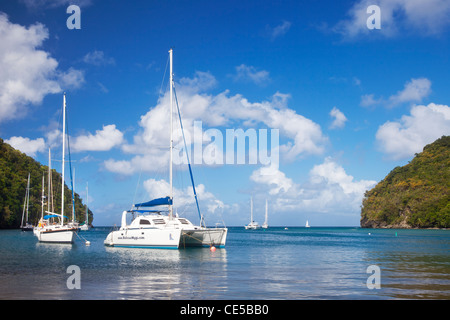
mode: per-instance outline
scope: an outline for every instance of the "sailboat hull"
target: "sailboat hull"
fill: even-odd
[[[76,229],[60,229],[62,230],[40,231],[35,232],[36,237],[38,238],[39,242],[44,242],[65,243],[73,243],[73,242],[75,238],[75,233]]]
[[[24,225],[26,226],[21,227],[21,230],[24,231],[33,231],[34,227],[32,225],[28,224]]]
[[[126,229],[114,231],[108,234],[104,242],[105,245],[115,247],[151,248],[156,249],[177,249],[187,247],[206,247],[215,246],[221,248],[225,247],[227,234],[227,228],[200,228],[194,229],[168,228],[164,229],[154,228],[141,228],[137,229]]]
[[[73,243],[75,236],[76,228],[56,227],[52,228],[35,228],[34,233],[40,242],[59,243]]]

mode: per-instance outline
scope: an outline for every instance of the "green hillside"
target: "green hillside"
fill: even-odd
[[[361,227],[374,228],[450,228],[450,136],[444,136],[423,148],[423,152],[418,154],[405,166],[395,168],[380,182],[371,190],[366,192],[362,203],[361,216]]]
[[[43,166],[32,158],[11,147],[0,138],[0,228],[19,228],[21,222],[27,182],[28,172],[31,176],[30,188],[29,215],[29,222],[35,225],[41,216],[42,175],[45,174],[45,192],[47,196],[47,183],[48,166]],[[54,212],[60,213],[61,208],[61,175],[52,169],[53,196]],[[82,204],[82,201],[78,194],[75,194],[75,209],[77,220],[85,221],[86,206]],[[72,202],[71,200],[72,196],[71,190],[65,185],[65,215],[71,218]],[[92,223],[93,217],[92,212],[89,210],[89,223]]]

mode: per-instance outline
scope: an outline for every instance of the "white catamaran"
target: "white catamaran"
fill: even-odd
[[[173,49],[169,50],[170,68],[170,162],[169,166],[170,192],[169,196],[152,200],[144,203],[134,204],[133,209],[122,213],[121,228],[110,232],[104,241],[104,245],[119,247],[154,248],[165,249],[175,249],[194,246],[197,247],[217,247],[222,248],[225,246],[228,228],[210,228],[206,227],[203,217],[200,213],[197,196],[193,179],[191,167],[188,160],[189,170],[194,191],[194,195],[200,217],[200,225],[195,225],[185,218],[181,218],[173,214],[173,186],[172,182],[173,150],[173,102],[174,92],[173,69]],[[168,205],[168,215],[162,214],[163,210],[142,210],[141,208],[157,207]],[[127,224],[126,216],[130,213],[137,215],[130,224]],[[181,128],[183,130],[180,113],[178,107],[178,112]]]
[[[253,201],[251,197],[250,202],[250,213],[251,217],[250,219],[250,223],[247,225],[245,227],[246,230],[253,230],[260,229],[261,227],[258,222],[254,221],[253,220]]]
[[[63,132],[62,155],[62,178],[61,185],[62,183],[61,198],[61,214],[54,213],[46,210],[47,215],[42,217],[38,225],[34,230],[34,233],[40,242],[72,243],[73,243],[75,234],[77,227],[73,223],[69,224],[64,224],[64,214],[64,190],[65,184],[64,180],[65,176],[65,141],[66,103],[66,97],[64,92],[63,101]],[[59,218],[59,223],[52,223],[53,218]],[[50,163],[49,165],[49,171],[50,169]]]

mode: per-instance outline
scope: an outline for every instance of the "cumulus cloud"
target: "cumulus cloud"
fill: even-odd
[[[412,156],[416,153],[421,152],[424,146],[434,141],[443,135],[450,135],[450,106],[431,103],[428,106],[418,105],[412,107],[409,115],[403,115],[399,121],[389,121],[380,126],[376,134],[376,138],[380,150],[394,160],[405,159]]]
[[[115,125],[109,125],[105,126],[104,125],[102,130],[96,130],[95,136],[90,133],[86,135],[82,136],[75,137],[74,141],[71,146],[74,152],[87,151],[107,151],[113,148],[122,144],[124,140],[123,135],[121,131],[117,129]]]
[[[450,24],[448,17],[450,13],[450,2],[443,0],[430,0],[426,1],[416,0],[360,0],[351,7],[348,12],[348,18],[337,23],[332,30],[343,35],[345,39],[353,39],[370,34],[376,33],[388,37],[393,37],[399,35],[400,31],[404,33],[413,32],[418,32],[424,35],[436,35],[446,31],[446,27]],[[367,19],[371,14],[367,12],[367,8],[371,5],[379,5],[381,12],[381,29],[377,30],[369,30],[367,27]]]
[[[241,129],[251,128],[257,125],[279,130],[280,137],[286,138],[287,142],[278,148],[285,160],[294,160],[304,155],[321,154],[328,140],[323,134],[319,125],[288,107],[288,95],[276,92],[271,99],[260,102],[250,102],[240,94],[230,95],[228,90],[215,95],[204,93],[198,84],[200,83],[215,84],[215,79],[210,73],[197,73],[195,79],[184,79],[177,87],[177,94],[182,115],[183,125],[189,136],[194,137],[194,121],[202,120],[203,129],[214,127],[219,130],[225,128]],[[142,163],[137,157],[152,157],[159,158],[152,162],[158,165],[168,152],[169,132],[169,94],[167,93],[159,99],[157,105],[141,116],[139,123],[140,131],[133,137],[133,143],[123,145],[122,151],[136,156],[130,162],[136,164]],[[111,159],[106,167],[111,170],[118,169],[123,173],[130,169],[129,175],[135,170],[140,171],[140,167],[126,165],[122,160],[118,161]],[[182,137],[178,122],[174,125],[174,145],[182,145]],[[158,170],[157,165],[152,165],[151,171]],[[189,149],[193,141],[187,141]],[[209,142],[208,138],[203,142]]]
[[[22,152],[31,157],[35,156],[37,152],[41,152],[45,150],[45,146],[46,146],[45,142],[43,138],[39,138],[32,140],[28,138],[14,136],[9,139],[6,139],[5,142],[9,144],[14,148]]]
[[[287,193],[292,191],[292,189],[297,187],[293,181],[289,178],[281,171],[277,167],[271,166],[262,167],[254,171],[249,179],[259,184],[267,185],[268,189],[268,193],[271,195],[276,195],[282,193]]]
[[[72,68],[65,72],[57,69],[59,63],[46,52],[38,49],[48,37],[48,31],[45,26],[39,23],[26,27],[9,22],[8,18],[5,13],[0,13],[0,62],[0,122],[25,117],[31,105],[39,105],[46,95],[62,92],[61,86],[73,88],[79,87],[84,81],[82,72]]]
[[[397,93],[390,96],[387,100],[382,97],[376,98],[374,94],[367,94],[362,96],[361,99],[360,105],[364,107],[368,107],[376,105],[382,105],[388,108],[392,108],[405,103],[419,103],[431,93],[431,81],[426,78],[412,78],[411,80],[406,82],[403,89],[398,91]]]
[[[208,218],[207,221],[211,223],[221,218],[222,210],[228,207],[212,193],[206,190],[206,187],[202,184],[196,185],[196,190],[199,201],[201,213],[206,214]],[[183,189],[173,188],[173,202],[174,210],[181,216],[185,216],[191,219],[193,219],[192,222],[199,220],[192,187],[190,186]],[[143,184],[148,196],[146,200],[169,196],[170,192],[170,185],[166,180],[147,179]]]
[[[420,78],[416,79],[413,79],[405,84],[404,89],[391,96],[389,99],[389,106],[395,106],[402,103],[407,102],[421,102],[423,98],[427,97],[431,92],[431,81],[426,78]]]
[[[334,118],[334,119],[331,125],[330,124],[330,129],[339,129],[344,127],[347,120],[346,116],[337,108],[336,107],[332,107],[334,108],[330,111],[329,115]]]
[[[267,193],[274,198],[274,206],[278,212],[303,211],[330,213],[357,213],[359,209],[365,191],[373,187],[376,182],[369,180],[355,180],[353,176],[349,175],[342,166],[337,163],[332,159],[328,157],[320,164],[314,166],[309,172],[309,179],[303,183],[296,183],[277,168],[271,167],[263,167],[258,169],[253,172],[250,178],[252,181],[263,187],[261,193]],[[264,170],[273,171],[268,175]]]

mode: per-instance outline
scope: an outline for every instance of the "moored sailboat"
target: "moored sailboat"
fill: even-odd
[[[251,197],[250,206],[250,223],[247,225],[245,227],[246,230],[253,230],[260,229],[261,227],[258,222],[254,221],[253,218],[253,201]]]
[[[174,95],[173,66],[173,49],[169,50],[170,68],[170,158],[169,165],[170,195],[166,197],[156,199],[143,203],[134,204],[132,209],[122,213],[121,229],[110,232],[103,243],[108,246],[121,247],[156,248],[161,249],[175,249],[194,246],[197,247],[224,247],[226,243],[227,233],[227,228],[212,228],[206,227],[203,217],[200,213],[191,167],[188,160],[189,171],[195,199],[200,218],[200,225],[195,225],[186,218],[181,218],[173,214],[173,184],[172,180],[173,160],[173,99]],[[136,216],[130,224],[127,224],[127,215],[131,213]],[[168,206],[168,215],[163,209],[151,210],[145,208],[162,207]],[[178,108],[181,129],[183,130],[180,113]],[[189,158],[187,151],[185,155]]]
[[[40,242],[72,243],[73,243],[75,234],[77,227],[72,224],[64,224],[64,214],[64,189],[65,185],[64,181],[65,167],[65,132],[66,110],[66,97],[64,93],[63,100],[63,132],[62,155],[62,179],[61,186],[62,184],[61,199],[61,214],[54,213],[46,210],[47,215],[42,216],[38,226],[34,228],[34,233]],[[54,218],[59,218],[59,223],[55,222],[51,223]],[[42,206],[44,205],[42,201]]]

